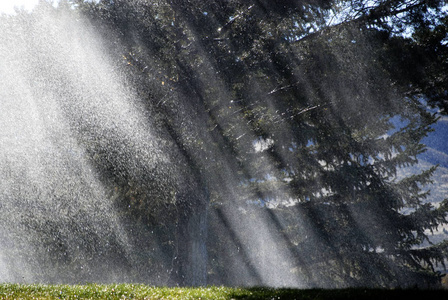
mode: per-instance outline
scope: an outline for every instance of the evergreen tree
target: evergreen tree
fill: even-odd
[[[387,286],[437,283],[440,278],[434,266],[443,262],[446,256],[446,243],[421,247],[423,241],[429,241],[427,231],[446,223],[447,202],[436,207],[424,201],[428,196],[423,187],[430,182],[434,168],[401,179],[400,168],[417,164],[417,156],[426,150],[422,142],[437,116],[427,112],[425,101],[446,113],[446,17],[440,14],[445,1],[256,1],[249,3],[242,1],[161,1],[101,1],[97,4],[78,1],[78,7],[96,23],[114,31],[127,48],[123,56],[140,94],[147,98],[148,108],[157,113],[157,120],[182,159],[186,172],[180,174],[194,178],[191,188],[208,192],[187,191],[202,201],[185,201],[192,211],[184,210],[181,214],[203,213],[208,205],[205,194],[211,194],[213,208],[234,207],[250,201],[277,208],[265,208],[274,216],[287,215],[287,228],[294,228],[295,232],[284,231],[274,222],[272,226],[293,254],[298,269],[309,286]],[[136,213],[145,215],[149,211],[144,207],[135,207]],[[292,199],[294,205],[285,210],[284,199]],[[402,36],[410,30],[412,37]],[[180,231],[177,237],[186,235]]]

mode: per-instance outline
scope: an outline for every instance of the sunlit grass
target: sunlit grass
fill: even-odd
[[[0,284],[0,299],[384,299],[398,299],[401,297],[425,297],[431,299],[445,299],[448,295],[448,290],[436,290],[400,289],[393,290],[377,289],[341,289],[337,290],[319,289],[310,289],[306,290],[292,289],[250,288],[236,288],[212,286],[208,287],[192,288],[181,288],[155,287],[139,284],[127,284],[105,285],[96,284],[76,285],[52,285],[32,284],[28,285],[16,284]]]
[[[155,287],[144,285],[128,284],[106,285],[93,284],[79,285],[50,285],[34,284],[30,285],[12,284],[4,284],[0,286],[0,298],[3,299],[219,299],[246,298],[261,293],[240,288],[218,287],[186,288],[181,288]]]

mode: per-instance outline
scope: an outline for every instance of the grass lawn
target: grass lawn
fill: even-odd
[[[420,297],[427,299],[448,299],[448,290],[437,290],[399,289],[393,290],[371,289],[343,289],[337,290],[315,289],[304,290],[294,289],[248,288],[234,288],[213,286],[200,288],[177,288],[155,287],[144,285],[128,284],[106,285],[95,284],[77,285],[48,285],[34,284],[30,285],[12,284],[0,284],[0,299],[271,299],[312,299],[316,300],[323,299],[398,299],[401,297],[408,297],[408,299]]]

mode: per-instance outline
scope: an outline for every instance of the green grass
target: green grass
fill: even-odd
[[[200,288],[179,288],[153,287],[145,285],[126,284],[108,285],[91,284],[81,285],[49,285],[33,284],[29,285],[13,284],[0,284],[0,299],[183,299],[270,299],[274,300],[279,299],[312,299],[316,300],[323,299],[396,299],[407,297],[411,298],[422,297],[429,299],[448,299],[448,290],[429,290],[407,289],[402,290],[362,289],[342,289],[336,290],[314,289],[305,290],[291,289],[249,288],[234,288],[213,286]]]

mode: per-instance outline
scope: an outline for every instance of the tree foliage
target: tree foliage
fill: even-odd
[[[446,202],[437,207],[425,202],[427,195],[422,189],[430,180],[434,168],[404,179],[399,176],[400,168],[416,164],[425,147],[421,142],[437,118],[426,110],[425,103],[440,108],[440,113],[446,113],[446,17],[441,13],[444,1],[253,1],[222,1],[204,2],[192,1],[102,1],[98,4],[79,4],[96,22],[105,22],[121,34],[130,49],[126,60],[136,73],[141,72],[143,86],[158,84],[163,96],[147,100],[160,103],[161,120],[190,159],[188,163],[206,175],[215,205],[237,206],[256,200],[278,213],[284,199],[293,199],[288,225],[297,231],[284,237],[296,241],[288,246],[294,249],[300,271],[306,275],[309,285],[409,285],[438,278],[433,265],[444,261],[445,244],[418,247],[429,238],[427,232],[446,222]],[[239,203],[226,195],[237,196]]]

